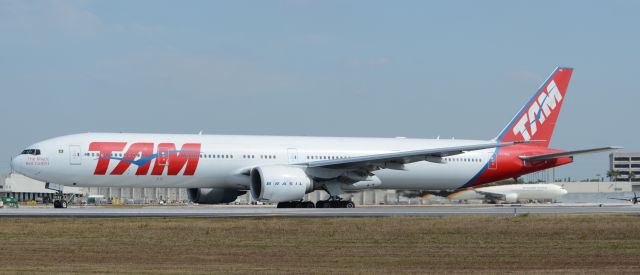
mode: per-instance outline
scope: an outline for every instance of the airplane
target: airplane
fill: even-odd
[[[630,202],[635,205],[636,203],[637,205],[640,201],[640,197],[637,196],[636,192],[634,192],[634,196],[633,197],[629,199],[621,198],[609,198],[607,199],[617,200],[621,200]]]
[[[29,146],[11,161],[12,170],[34,179],[46,182],[48,188],[62,192],[56,185],[84,187],[154,187],[187,188],[190,201],[202,204],[232,203],[240,195],[250,192],[254,201],[277,203],[280,208],[352,208],[356,205],[350,200],[341,198],[342,193],[368,189],[424,190],[450,190],[471,187],[527,174],[571,163],[574,155],[615,150],[621,148],[612,146],[574,151],[567,151],[549,148],[550,143],[573,70],[567,67],[557,67],[496,137],[488,140],[387,138],[306,137],[294,136],[263,136],[113,133],[82,133],[48,139]],[[313,203],[304,200],[304,195],[315,190],[325,190],[330,198]],[[67,208],[67,201],[62,199],[53,204],[59,208]]]
[[[462,190],[458,190],[451,192],[424,192],[427,194],[435,195],[457,200],[485,200],[494,203],[501,201],[512,203],[525,200],[552,200],[565,195],[569,192],[561,186],[554,184],[539,183],[541,184],[512,184],[493,186],[472,187]]]

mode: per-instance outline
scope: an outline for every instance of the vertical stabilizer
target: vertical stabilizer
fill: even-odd
[[[565,67],[558,67],[553,72],[543,83],[542,85],[534,95],[520,110],[495,139],[498,141],[503,142],[519,141],[541,140],[541,142],[530,143],[533,145],[547,147],[550,143],[561,108],[563,104],[573,69]]]

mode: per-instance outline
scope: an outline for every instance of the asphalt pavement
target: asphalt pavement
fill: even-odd
[[[441,216],[464,215],[511,215],[534,214],[640,214],[640,205],[611,205],[589,204],[584,205],[570,204],[560,205],[510,205],[494,206],[490,205],[460,206],[388,206],[329,209],[280,209],[268,206],[225,206],[213,207],[209,206],[161,207],[101,207],[97,206],[73,207],[62,209],[58,209],[51,207],[32,207],[6,208],[0,209],[0,216],[47,217],[373,217],[396,216]]]

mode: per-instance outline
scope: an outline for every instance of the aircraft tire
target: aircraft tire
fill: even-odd
[[[316,208],[328,208],[328,202],[326,201],[318,201],[316,204]]]

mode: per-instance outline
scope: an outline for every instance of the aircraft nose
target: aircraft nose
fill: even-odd
[[[20,167],[18,159],[19,159],[19,156],[15,156],[11,161],[11,170],[20,173],[21,167]]]
[[[31,173],[30,172],[31,169],[28,169],[27,164],[27,160],[24,155],[19,155],[15,157],[14,157],[11,162],[11,167],[12,171],[23,175],[27,176]]]

